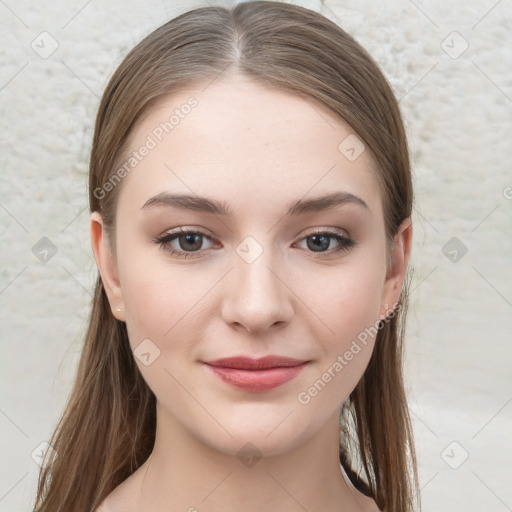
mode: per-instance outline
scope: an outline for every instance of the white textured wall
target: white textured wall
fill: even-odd
[[[414,266],[408,334],[407,373],[419,454],[424,511],[512,511],[511,465],[512,409],[512,276],[512,142],[512,2],[491,0],[463,2],[395,0],[391,2],[327,0],[322,12],[353,34],[380,63],[400,99],[411,142],[416,190]],[[1,128],[0,226],[2,242],[0,288],[2,332],[0,418],[1,440],[0,511],[29,511],[38,469],[30,454],[49,434],[59,417],[72,382],[85,327],[95,269],[89,241],[86,184],[88,153],[97,103],[110,75],[128,50],[155,27],[191,7],[206,5],[206,1],[77,1],[38,2],[7,0],[0,2],[2,75],[0,80]],[[36,257],[37,250],[47,250],[47,263]],[[319,2],[298,2],[312,7]]]

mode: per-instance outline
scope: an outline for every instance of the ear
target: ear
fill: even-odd
[[[116,258],[112,252],[106,231],[105,231],[101,214],[98,212],[91,213],[91,241],[95,259],[114,317],[121,321],[125,320],[123,296],[118,275]]]
[[[380,317],[383,319],[392,312],[399,300],[405,279],[412,245],[412,222],[411,218],[407,218],[400,225],[391,247],[390,260],[388,267],[382,295]]]

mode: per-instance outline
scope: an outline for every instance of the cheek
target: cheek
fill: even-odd
[[[312,396],[328,384],[328,390],[320,401],[342,402],[353,389],[363,374],[372,353],[380,319],[380,304],[384,274],[383,269],[376,265],[372,267],[361,263],[337,269],[329,278],[318,279],[316,291],[309,299],[315,304],[311,309],[318,313],[322,322],[317,322],[316,335],[321,351],[321,356],[316,369],[316,377],[321,381],[316,386],[313,380],[310,384],[316,389],[311,389]]]
[[[339,343],[355,336],[361,331],[378,321],[379,317],[384,277],[382,269],[375,265],[371,267],[361,262],[360,264],[352,265],[337,269],[329,274],[319,275],[315,282],[307,285],[309,289],[314,285],[316,291],[311,292],[308,300],[315,305],[313,309],[318,312],[326,327],[325,332],[330,332],[333,344]]]
[[[180,272],[173,272],[153,266],[152,268],[142,269],[138,272],[132,272],[122,284],[128,330],[132,335],[130,339],[133,344],[140,338],[154,338],[162,347],[187,325],[200,307],[199,301],[204,292]]]
[[[155,258],[154,251],[134,249],[135,245],[125,244],[119,264],[119,272],[123,293],[127,326],[133,348],[145,338],[153,339],[163,347],[180,332],[179,338],[183,339],[192,326],[200,327],[201,321],[213,314],[211,301],[222,302],[223,297],[218,295],[219,288],[215,290],[219,275],[225,270],[215,270],[192,263],[182,264],[167,262],[163,257]],[[307,322],[309,329],[316,330],[316,338],[326,353],[337,348],[342,349],[342,345],[378,320],[384,272],[371,251],[367,251],[359,257],[347,259],[346,263],[335,266],[316,263],[298,269],[291,266],[283,271],[282,279],[286,283],[290,283],[288,292],[284,291],[284,299],[295,303],[296,322]]]
[[[153,265],[138,272],[131,272],[122,284],[126,315],[126,324],[130,345],[134,353],[134,358],[145,381],[159,399],[165,401],[167,397],[172,396],[175,403],[173,407],[185,407],[187,397],[178,382],[187,382],[188,364],[195,341],[201,338],[200,332],[201,328],[200,320],[202,308],[201,297],[206,292],[191,282],[190,277],[185,279],[182,272],[171,272]]]
[[[122,290],[126,321],[131,347],[135,348],[141,341],[148,338],[160,345],[166,334],[184,313],[185,304],[182,298],[187,289],[184,282],[180,282],[180,273],[176,272],[174,278],[169,280],[169,272],[154,255],[154,251],[142,244],[140,240],[133,239],[127,231],[123,233],[119,229],[118,244],[118,260],[119,278]]]

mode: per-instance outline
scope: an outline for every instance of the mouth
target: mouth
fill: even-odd
[[[310,361],[301,360],[278,356],[268,356],[257,359],[241,356],[240,357],[224,358],[203,363],[219,378],[224,382],[243,390],[253,392],[261,392],[268,391],[286,383],[298,375]]]

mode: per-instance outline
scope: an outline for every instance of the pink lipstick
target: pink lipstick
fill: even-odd
[[[309,361],[300,360],[291,358],[271,355],[257,359],[244,356],[225,358],[204,362],[214,374],[220,378],[225,382],[242,389],[253,392],[264,392],[275,388],[287,382],[296,377]]]

